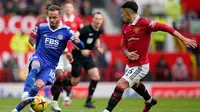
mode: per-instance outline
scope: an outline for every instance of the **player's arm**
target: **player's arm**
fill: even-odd
[[[79,50],[80,50],[84,48],[84,43],[80,40],[78,36],[80,35],[78,33],[78,35],[74,33],[70,28],[69,31],[70,39],[73,45]]]
[[[34,46],[35,45],[35,41],[33,37],[31,36],[30,36],[28,41],[30,41],[28,42],[32,45],[30,46]]]
[[[99,54],[101,54],[105,51],[100,47],[100,39],[97,39],[95,44],[95,48]]]
[[[29,40],[28,40],[30,44],[34,47],[35,47],[36,40],[35,42],[36,38],[37,32],[39,24],[40,23],[36,23],[36,24],[32,30],[30,34]]]
[[[123,38],[122,43],[122,49],[121,47],[122,51],[127,58],[131,60],[138,60],[139,58],[139,54],[138,56],[137,51],[135,51],[129,52],[127,46],[128,42],[127,44],[127,40],[124,34],[123,27],[122,30],[122,40]]]
[[[188,47],[193,47],[193,48],[197,47],[197,45],[196,41],[185,37],[173,28],[165,24],[164,24],[157,22],[153,22],[153,21],[149,24],[149,28],[150,27],[152,31],[162,31],[167,32],[176,37],[178,37],[178,39],[179,39]]]

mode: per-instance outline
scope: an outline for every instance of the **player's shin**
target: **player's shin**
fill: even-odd
[[[91,80],[90,82],[88,96],[86,102],[91,102],[93,94],[96,88],[98,81],[94,80]]]
[[[24,88],[24,92],[28,92],[32,89],[31,88],[35,82],[35,78],[36,76],[39,72],[40,71],[40,67],[36,66],[32,67],[32,68],[29,73],[26,79]]]
[[[112,111],[121,99],[124,91],[124,88],[119,87],[121,86],[116,86],[114,92],[109,100],[108,105],[106,108],[106,110],[108,110],[109,112],[113,112]]]
[[[51,89],[51,92],[53,96],[53,101],[58,101],[59,96],[62,90],[62,88],[61,90],[62,86],[59,86],[54,84]]]
[[[146,102],[151,102],[151,98],[152,99],[150,95],[146,89],[143,83],[139,82],[140,83],[135,83],[137,84],[133,85],[132,89],[134,89],[139,95],[143,97]]]

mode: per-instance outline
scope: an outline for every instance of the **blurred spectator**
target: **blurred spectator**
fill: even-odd
[[[155,79],[153,80],[158,81],[171,81],[172,79],[171,80],[171,75],[169,66],[164,57],[165,56],[161,56],[157,64],[156,63],[155,72],[155,78],[154,76]]]
[[[30,47],[30,45],[28,41],[29,37],[29,35],[27,35],[22,32],[22,33],[17,34],[13,35],[13,36],[10,42],[10,47],[13,53],[14,58],[17,58],[17,62],[18,62],[20,70],[21,69],[26,69],[26,66],[23,64],[24,60],[24,54],[28,52]]]
[[[143,15],[148,18],[152,15],[151,10],[151,6],[152,5],[148,4],[144,6]]]
[[[80,8],[80,14],[83,16],[91,16],[92,14],[92,9],[90,0],[82,0],[82,2]]]
[[[4,3],[0,2],[0,16],[3,16],[5,13],[4,6],[3,8],[3,4]]]
[[[178,28],[177,23],[180,19],[181,17],[182,11],[182,7],[180,1],[181,0],[168,0],[168,1],[165,5],[165,9],[167,16],[171,17],[173,21],[173,26],[176,30]]]
[[[188,81],[188,73],[186,65],[184,63],[182,58],[180,57],[179,56],[176,60],[176,61],[172,68],[172,77],[173,81]]]
[[[124,72],[125,67],[124,69],[125,66],[122,60],[118,59],[117,59],[114,64],[114,73],[112,74],[114,78],[115,82],[116,81],[118,80],[123,76]]]
[[[156,51],[163,51],[164,49],[165,40],[167,35],[167,33],[159,31],[154,33],[153,34],[152,38],[153,37],[152,39],[156,46]],[[163,14],[159,14],[158,17],[156,17],[155,21],[158,22],[165,24],[167,24],[167,20],[166,20],[164,15]]]
[[[21,15],[27,15],[29,13],[28,10],[28,4],[27,0],[20,0],[20,2],[18,4],[19,11],[18,14]],[[35,10],[37,10],[36,8]]]
[[[186,20],[192,20],[199,19],[198,16],[197,12],[196,12],[192,9],[190,9],[185,15]]]
[[[5,14],[10,15],[16,14],[17,9],[14,8],[14,3],[11,1],[7,1],[5,4]]]
[[[33,0],[32,6],[31,4],[29,7],[29,12],[30,10],[29,14],[32,13],[30,14],[39,15],[40,13],[40,9],[41,11],[42,5],[46,6],[45,5],[44,3],[43,5],[41,0]]]

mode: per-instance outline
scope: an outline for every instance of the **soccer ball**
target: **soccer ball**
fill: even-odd
[[[47,107],[47,103],[46,98],[45,98],[42,96],[36,96],[35,95],[34,100],[31,104],[32,109],[36,112],[43,112]]]

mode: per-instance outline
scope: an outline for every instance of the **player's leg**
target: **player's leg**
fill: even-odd
[[[100,80],[100,77],[98,69],[95,64],[93,60],[92,61],[92,57],[88,57],[86,62],[85,60],[84,66],[85,70],[86,70],[88,75],[89,75],[91,80],[89,86],[88,90],[88,94],[87,99],[84,106],[90,108],[95,108],[95,107],[92,102],[92,97],[97,85],[99,80]]]
[[[25,99],[17,105],[15,109],[14,108],[13,112],[19,112],[25,107],[29,104],[34,100],[34,98],[37,94],[40,89],[41,88],[45,86],[45,83],[40,79],[38,80],[36,80],[35,84],[34,84],[29,93],[29,97]]]
[[[141,96],[142,96],[145,101],[145,106],[143,110],[143,112],[148,112],[151,108],[153,105],[157,104],[157,100],[153,99],[150,95],[146,89],[144,84],[140,82],[139,81],[144,77],[145,77],[149,70],[149,64],[145,64],[145,65],[140,66],[137,71],[138,73],[138,75],[135,75],[134,82],[136,83],[132,86],[132,90],[133,89]]]
[[[130,67],[126,66],[125,73],[122,78],[118,79],[120,80],[118,81],[113,93],[111,96],[110,101],[109,99],[108,105],[104,111],[102,112],[112,112],[112,111],[121,99],[124,91],[126,88],[131,87],[134,85],[134,79],[136,75],[135,73],[139,73],[137,71],[139,67],[139,66],[128,68]]]
[[[38,60],[34,60],[30,62],[29,68],[29,72],[26,79],[24,86],[24,88],[22,96],[22,100],[28,96],[28,92],[32,89],[31,88],[35,82],[35,78],[36,76],[40,71],[40,62]]]
[[[71,104],[70,97],[72,86],[63,86],[62,96],[63,98],[63,105],[68,106],[72,105]],[[63,74],[65,78],[68,77],[70,77],[69,74],[71,72],[72,66],[66,57],[66,55],[63,59],[63,67],[64,73]]]
[[[50,104],[51,103],[50,90],[51,87],[49,86],[45,86],[44,89],[46,99],[48,104]]]
[[[62,85],[63,79],[63,70],[61,69],[57,69],[56,72],[56,80],[52,86],[51,91],[53,98],[52,105],[51,106],[52,110],[57,111],[61,111],[61,109],[58,105],[58,102],[59,96],[62,90],[63,84]]]
[[[122,79],[118,79],[120,80],[118,81],[113,93],[112,94],[109,100],[108,104],[106,108],[103,112],[112,112],[112,111],[119,102],[121,100],[124,90],[129,87],[128,82],[128,81],[123,78],[120,78]]]
[[[26,99],[18,104],[17,106],[13,111],[13,112],[17,112],[21,111],[24,107],[31,103],[34,99],[34,98],[37,94],[40,89],[40,88],[44,87],[47,83],[47,82],[52,83],[53,83],[53,82],[55,78],[55,70],[50,68],[48,69],[44,69],[37,75],[36,80],[36,81],[29,92],[29,98]]]

